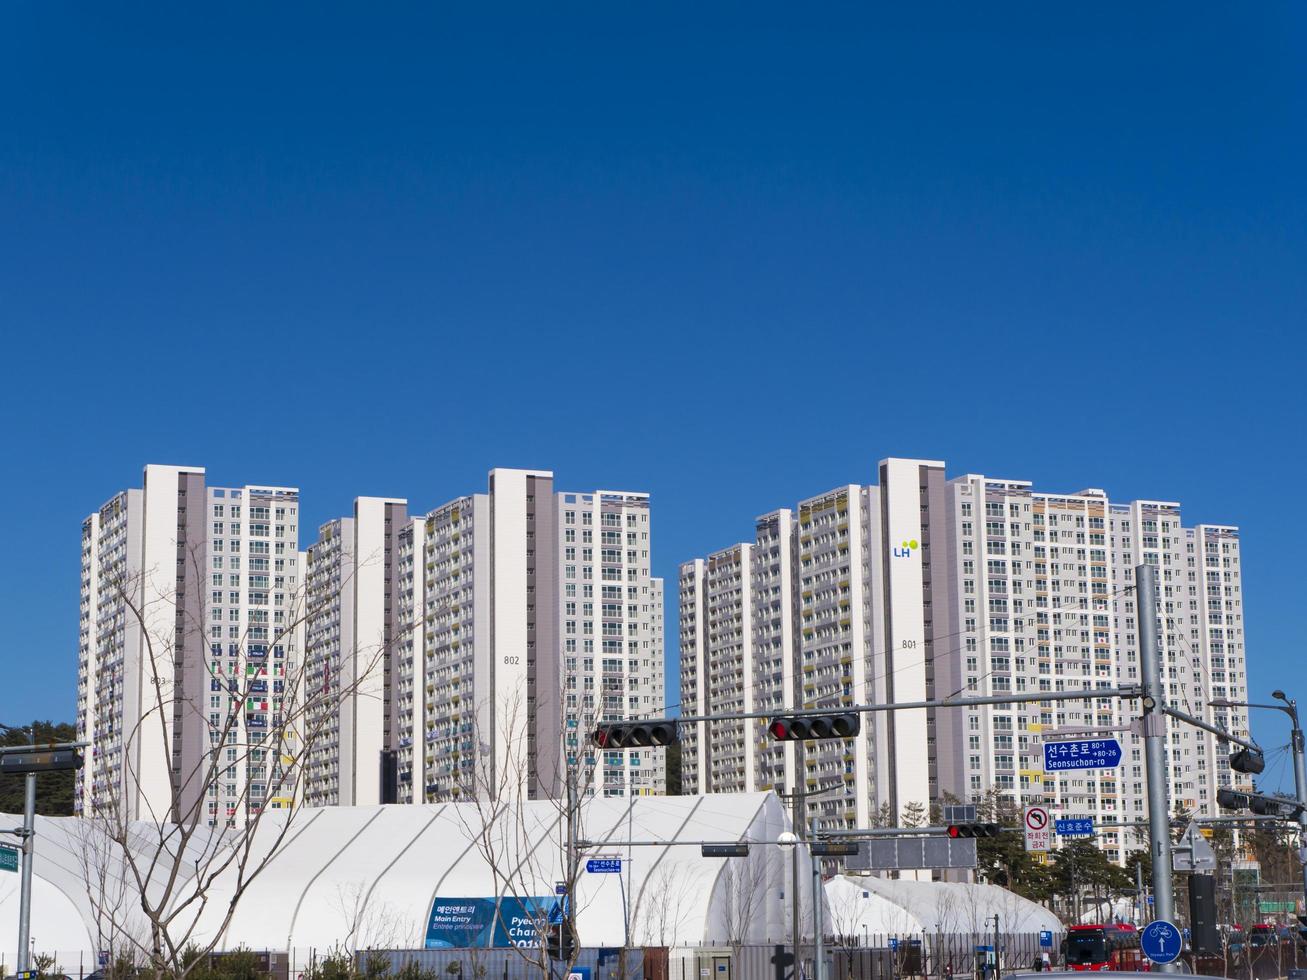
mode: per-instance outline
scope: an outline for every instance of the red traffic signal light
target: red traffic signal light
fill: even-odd
[[[603,723],[597,726],[592,735],[592,740],[598,747],[608,749],[636,748],[649,746],[658,747],[666,746],[679,741],[679,733],[675,719],[652,719],[643,721]]]
[[[779,716],[774,718],[769,722],[768,729],[773,738],[779,741],[812,740],[853,737],[860,732],[860,715],[851,711],[821,715]]]
[[[967,824],[957,824],[948,826],[947,831],[948,836],[955,839],[986,838],[998,836],[1002,830],[1001,825],[994,823],[969,823]]]

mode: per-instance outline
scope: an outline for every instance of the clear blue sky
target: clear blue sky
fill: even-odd
[[[843,482],[872,482],[877,458],[913,454],[1062,491],[1101,485],[1115,496],[1180,499],[1186,518],[1242,525],[1252,692],[1282,685],[1306,698],[1303,582],[1303,338],[1307,317],[1307,68],[1302,5],[1118,4],[1103,9],[1041,4],[866,9],[600,5],[471,14],[397,5],[112,6],[13,2],[0,10],[0,309],[4,424],[1,719],[73,717],[80,519],[152,461],[206,465],[215,483],[293,483],[304,490],[304,530],[345,511],[355,494],[405,495],[422,509],[483,486],[492,465],[552,467],[565,488],[645,488],[654,494],[656,569],[672,580],[677,562],[747,536],[753,515]],[[1270,718],[1257,729],[1269,745],[1288,741]]]

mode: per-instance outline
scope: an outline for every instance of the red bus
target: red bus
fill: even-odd
[[[1063,945],[1063,951],[1066,968],[1075,971],[1146,971],[1150,969],[1149,962],[1141,953],[1139,935],[1134,926],[1127,924],[1110,924],[1106,925],[1069,925]]]

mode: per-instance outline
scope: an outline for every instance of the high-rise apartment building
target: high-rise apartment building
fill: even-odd
[[[277,487],[207,488],[202,467],[146,466],[142,487],[116,494],[83,523],[77,722],[78,738],[93,743],[86,766],[78,772],[75,808],[82,814],[112,806],[129,819],[169,819],[199,806],[212,824],[242,819],[250,809],[293,805],[294,779],[285,778],[281,754],[256,748],[281,725],[287,670],[293,674],[302,648],[302,577],[297,550],[298,490]],[[209,780],[210,766],[222,767],[219,778]]]
[[[1182,526],[1179,503],[1158,501],[1111,502],[1101,489],[1059,495],[1034,491],[1029,483],[968,474],[949,482],[948,516],[955,529],[951,539],[961,649],[952,660],[957,687],[983,694],[1127,685],[1140,683],[1138,612],[1133,588],[1135,567],[1144,562],[1158,566],[1159,644],[1166,698],[1177,707],[1238,733],[1247,735],[1247,709],[1216,709],[1207,703],[1214,699],[1246,700],[1247,687],[1238,531],[1229,526]],[[1104,697],[1090,701],[1045,702],[952,714],[948,738],[947,784],[960,796],[993,787],[1022,804],[1045,803],[1066,815],[1094,817],[1102,826],[1141,816],[1146,805],[1141,741],[1123,734],[1124,762],[1118,769],[1045,774],[1042,765],[1042,735],[1067,726],[1116,730],[1138,715],[1137,704]],[[1184,724],[1169,724],[1168,769],[1171,805],[1214,816],[1216,790],[1238,782],[1214,736]],[[1138,843],[1131,834],[1105,828],[1098,842],[1120,859]]]
[[[401,769],[400,778],[423,788],[413,796],[419,801],[485,797],[515,790],[543,796],[555,795],[558,776],[556,738],[537,745],[537,730],[557,728],[557,572],[552,473],[498,468],[490,473],[488,493],[457,498],[425,515],[422,581],[424,624],[422,675],[424,726],[422,755],[412,757],[413,773]]]
[[[487,493],[458,498],[428,513],[423,524],[422,605],[424,629],[420,677],[415,656],[413,689],[423,692],[420,731],[411,736],[423,751],[399,755],[399,783],[414,785],[413,800],[441,800],[514,791],[542,798],[562,795],[567,772],[585,771],[589,791],[610,794],[661,792],[666,776],[662,750],[595,754],[587,741],[588,729],[598,718],[649,714],[662,709],[661,589],[650,576],[648,495],[599,491],[585,494],[555,492],[552,472],[502,469],[492,470]]]
[[[588,739],[595,722],[664,713],[663,582],[650,576],[650,508],[647,494],[626,492],[558,493],[550,471],[494,469],[486,492],[459,498],[414,519],[404,499],[359,497],[349,515],[326,522],[307,552],[298,552],[298,491],[277,487],[207,488],[200,468],[148,466],[143,487],[117,495],[83,523],[79,646],[78,735],[93,743],[93,763],[78,778],[78,808],[85,812],[107,798],[126,801],[130,817],[184,813],[194,805],[213,823],[235,822],[254,808],[422,802],[521,792],[536,798],[562,796],[570,773],[582,792],[617,796],[665,791],[665,750],[596,751]],[[162,714],[163,726],[143,723]]]
[[[321,526],[317,540],[307,551],[308,593],[314,604],[307,621],[304,725],[308,741],[304,780],[304,800],[307,805],[367,805],[396,801],[393,760],[397,730],[392,717],[392,698],[399,676],[395,661],[401,640],[400,570],[404,563],[405,537],[412,534],[405,500],[362,496],[355,501],[352,516],[335,519]]]
[[[559,493],[556,498],[560,554],[558,607],[562,624],[563,744],[566,767],[594,773],[586,792],[612,796],[657,794],[665,791],[665,750],[651,748],[596,752],[587,742],[588,732],[597,721],[661,715],[664,711],[661,584],[651,577],[651,514],[648,494],[599,490],[592,493]]]
[[[804,501],[756,520],[754,540],[683,564],[680,571],[682,692],[687,714],[915,701],[965,694],[997,695],[1138,683],[1139,643],[1133,587],[1133,566],[1146,562],[1159,566],[1159,615],[1167,697],[1188,711],[1238,733],[1247,733],[1245,710],[1209,708],[1211,698],[1242,699],[1246,693],[1238,532],[1227,525],[1182,526],[1178,503],[1146,501],[1114,505],[1100,489],[1066,494],[1036,493],[1028,482],[965,475],[948,481],[940,461],[892,459],[880,463],[878,486],[843,486]],[[994,790],[1020,805],[1045,802],[1067,816],[1094,816],[1105,824],[1143,812],[1142,744],[1122,732],[1127,759],[1117,771],[1044,774],[1041,742],[1060,728],[1117,729],[1138,713],[1137,705],[1106,698],[966,709],[916,709],[863,715],[862,733],[854,739],[778,745],[767,738],[762,722],[683,725],[683,781],[689,793],[802,786],[826,791],[807,807],[824,826],[865,826],[882,815],[896,821],[935,800],[979,798]],[[1232,774],[1215,738],[1181,725],[1170,726],[1171,799],[1188,810],[1214,812],[1216,788],[1231,784]],[[1100,841],[1119,858],[1138,842],[1110,830]]]
[[[424,656],[425,616],[425,597],[423,567],[426,549],[425,518],[412,518],[400,532],[393,595],[398,607],[398,632],[393,641],[392,700],[394,711],[391,743],[395,756],[396,803],[420,802],[425,795],[420,780],[424,765],[416,764],[420,782],[414,786],[415,761],[421,764],[424,747],[426,702]]]

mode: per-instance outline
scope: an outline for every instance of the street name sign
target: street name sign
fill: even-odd
[[[1109,768],[1114,768],[1120,764],[1123,754],[1120,742],[1114,738],[1047,742],[1043,743],[1045,772]]]
[[[1089,818],[1074,818],[1056,819],[1055,824],[1055,831],[1058,836],[1065,837],[1072,837],[1093,836],[1095,832],[1093,817]]]
[[[588,873],[597,874],[606,874],[621,873],[622,862],[620,858],[600,858],[587,860],[586,869]]]
[[[0,870],[15,872],[19,871],[19,852],[16,848],[0,846]]]
[[[1033,852],[1045,852],[1051,849],[1052,830],[1048,810],[1039,806],[1031,806],[1025,808],[1023,812],[1023,825],[1025,841],[1025,850]]]

